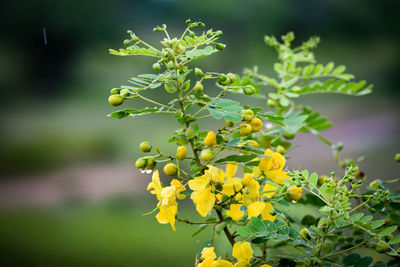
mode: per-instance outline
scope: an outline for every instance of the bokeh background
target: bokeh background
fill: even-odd
[[[141,73],[151,73],[152,60],[147,58],[110,56],[107,48],[120,48],[129,28],[149,42],[156,42],[161,34],[151,32],[155,25],[168,24],[171,33],[180,33],[184,28],[186,18],[202,19],[206,26],[222,30],[227,48],[213,57],[202,59],[199,64],[208,70],[242,72],[243,68],[258,65],[262,73],[272,73],[271,64],[277,59],[273,51],[264,45],[263,34],[281,35],[292,29],[300,42],[316,34],[323,40],[316,52],[317,59],[324,64],[330,61],[347,65],[349,72],[376,85],[374,93],[360,98],[331,95],[300,98],[301,103],[310,104],[333,121],[335,126],[323,135],[330,140],[344,143],[344,156],[358,157],[365,154],[366,159],[361,165],[370,180],[377,178],[386,179],[398,177],[399,169],[393,159],[395,153],[400,151],[399,125],[400,45],[399,1],[393,0],[369,1],[324,0],[320,1],[226,0],[186,1],[182,0],[110,1],[102,0],[72,1],[15,1],[7,0],[2,2],[0,12],[0,79],[2,102],[0,109],[1,127],[0,142],[0,261],[2,266],[192,266],[195,253],[206,239],[209,231],[192,238],[193,228],[178,223],[176,234],[166,225],[159,225],[153,215],[141,216],[155,207],[155,199],[144,192],[150,177],[141,174],[132,164],[141,155],[137,145],[144,140],[160,145],[164,151],[173,151],[174,147],[165,143],[176,125],[174,121],[158,116],[121,120],[110,119],[105,116],[115,109],[106,103],[110,88],[124,84],[127,79]],[[290,154],[289,167],[296,168],[300,165],[322,173],[338,170],[331,156],[331,149],[311,135],[299,135],[295,142],[300,146]],[[188,200],[183,206],[184,216],[198,218],[193,211],[193,204]],[[167,93],[158,89],[151,96],[161,100]],[[144,107],[143,103],[128,101],[125,106]],[[258,102],[246,99],[247,103],[264,105]],[[213,88],[208,88],[208,93],[212,95]]]

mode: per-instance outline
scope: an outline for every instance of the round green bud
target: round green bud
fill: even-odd
[[[185,22],[186,24],[190,24],[191,22],[190,18],[189,20],[188,18]]]
[[[211,160],[214,156],[214,152],[210,149],[206,149],[202,150],[200,154],[200,158],[205,162],[207,162]]]
[[[328,178],[329,180],[329,177],[322,175],[323,176],[319,176],[318,181],[318,186],[322,186],[327,180]]]
[[[121,89],[119,88],[115,88],[111,89],[110,93],[111,95],[118,94],[119,94]]]
[[[153,70],[156,71],[160,71],[161,67],[162,66],[158,63],[154,63],[152,66]]]
[[[169,163],[163,167],[165,168],[163,169],[165,174],[169,176],[176,176],[178,168],[176,167],[178,166],[172,163]]]
[[[200,81],[197,81],[196,84],[193,89],[197,92],[202,92],[203,90],[203,86]]]
[[[246,121],[250,121],[252,120],[254,116],[254,112],[252,110],[248,109],[246,110],[242,110],[241,113],[243,117],[243,120]]]
[[[235,125],[235,123],[230,121],[225,121],[225,126],[228,127],[234,127]]]
[[[145,158],[142,157],[136,160],[138,161],[135,162],[135,166],[140,169],[142,169],[146,167],[147,161]]]
[[[190,87],[190,80],[187,81],[183,84],[182,85],[181,90],[184,91],[188,90]]]
[[[217,50],[221,51],[225,49],[226,45],[221,43],[217,43],[215,47],[216,47]]]
[[[244,93],[247,95],[251,95],[255,93],[256,91],[255,87],[251,85],[246,85],[243,89]]]
[[[216,36],[220,36],[224,33],[220,30],[217,30],[215,33]]]
[[[250,135],[252,131],[252,128],[250,124],[241,124],[239,127],[239,129],[240,135],[244,137]]]
[[[201,29],[205,27],[205,24],[201,22],[198,24],[199,29],[200,28]]]
[[[179,54],[181,54],[185,52],[186,51],[186,47],[181,44],[178,44],[175,49],[175,51]]]
[[[229,73],[225,75],[227,76],[225,77],[229,78],[230,82],[233,83],[236,81],[236,77],[233,73]]]
[[[127,39],[126,38],[123,42],[124,46],[128,47],[129,46],[131,45],[131,40]]]
[[[398,153],[395,155],[395,159],[396,163],[400,163],[400,153]]]
[[[324,229],[328,226],[329,222],[329,219],[325,217],[324,217],[320,218],[320,219],[318,223],[318,228],[320,229]]]
[[[283,136],[285,139],[290,140],[294,139],[296,135],[296,133],[292,133],[286,132]]]
[[[199,68],[195,68],[194,72],[195,70],[195,75],[198,76],[203,76],[204,75],[203,71]]]
[[[153,170],[156,166],[156,162],[154,158],[150,157],[152,158],[147,158],[147,163],[145,169],[149,170]]]
[[[375,188],[379,189],[380,187],[379,182],[378,184],[377,180],[375,180],[369,184],[369,187]]]
[[[141,151],[146,153],[151,151],[151,146],[149,142],[145,141],[140,143],[140,147]]]
[[[119,95],[114,94],[112,95],[108,98],[108,102],[112,105],[114,106],[118,106],[122,104],[124,100],[124,98],[123,97]]]
[[[123,88],[125,89],[121,89],[120,94],[120,96],[125,97],[129,96],[130,92],[129,89]]]
[[[165,83],[164,87],[167,92],[170,93],[174,93],[176,92],[176,88],[175,86],[171,84]]]
[[[274,108],[275,106],[275,101],[271,100],[273,99],[268,99],[267,102],[267,106],[271,108]]]
[[[217,82],[219,82],[217,83],[223,86],[229,85],[231,83],[230,79],[225,76],[227,75],[221,74],[219,77]]]
[[[158,32],[159,31],[158,27],[154,27],[153,30],[153,32]]]
[[[283,146],[279,145],[278,146],[276,150],[276,152],[277,152],[283,155],[284,154],[286,153],[286,150]]]
[[[191,37],[195,37],[195,33],[193,31],[189,31],[189,36]]]
[[[342,151],[343,147],[343,143],[339,142],[337,145],[337,149],[338,151]]]
[[[387,250],[389,247],[387,243],[381,240],[376,244],[375,248],[377,252],[381,253]]]

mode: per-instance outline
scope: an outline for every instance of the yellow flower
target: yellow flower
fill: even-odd
[[[241,204],[231,204],[230,207],[230,209],[226,211],[226,215],[232,218],[232,220],[237,221],[238,221],[243,217],[244,213],[240,208],[243,205]]]
[[[275,193],[276,193],[277,189],[278,188],[274,186],[267,183],[266,183],[263,188],[263,192],[264,192],[262,196],[266,196],[268,198],[272,198]]]
[[[182,190],[183,185],[177,180],[171,181],[171,185],[163,188],[159,178],[159,173],[157,169],[153,174],[152,178],[152,182],[150,182],[147,188],[151,194],[155,194],[159,202],[157,206],[159,208],[159,212],[156,216],[157,221],[161,224],[166,224],[170,223],[173,230],[176,231],[175,224],[175,219],[178,207],[178,203],[176,201],[176,197],[180,195],[178,190]]]
[[[186,186],[185,188],[180,181],[176,179],[174,179],[171,181],[171,185],[175,187],[176,191],[175,193],[177,198],[179,199],[183,199],[187,196],[180,193],[186,190]]]
[[[264,174],[266,178],[270,179],[275,182],[279,184],[283,184],[285,179],[291,178],[283,171],[283,170],[286,160],[284,156],[279,153],[273,151],[269,149],[267,149],[264,154],[266,156],[270,158],[263,158],[260,160],[259,167],[260,171]]]
[[[248,219],[250,219],[252,217],[257,217],[263,212],[266,203],[259,201],[255,202],[254,202],[249,205],[248,206]]]
[[[249,263],[253,255],[253,251],[249,242],[238,242],[234,244],[233,249],[232,256],[236,258],[238,261],[239,262],[245,262]]]
[[[263,203],[265,204],[264,209],[263,209],[261,214],[263,219],[264,220],[275,221],[276,217],[278,216],[274,215],[273,217],[270,213],[270,210],[274,208],[273,207],[271,203],[267,202],[268,203]]]
[[[214,260],[216,257],[216,255],[214,251],[214,247],[207,247],[203,249],[201,253],[202,257],[201,258],[202,262],[196,266],[200,267],[212,267],[213,265]]]
[[[234,178],[232,177],[236,174],[237,168],[238,166],[235,164],[229,163],[231,164],[227,164],[226,169],[226,177],[227,179]]]
[[[245,189],[242,195],[242,203],[246,205],[248,205],[252,203],[253,202],[258,200],[260,195],[260,186],[257,180],[254,179],[252,174],[248,173],[246,173],[243,178],[242,180],[242,184]]]
[[[266,264],[264,264],[259,267],[271,267],[273,266]]]
[[[233,264],[230,262],[226,260],[219,259],[216,261],[214,261],[212,267],[233,267]]]

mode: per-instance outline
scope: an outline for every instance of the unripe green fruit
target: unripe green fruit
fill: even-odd
[[[203,86],[200,81],[197,81],[196,84],[193,89],[197,92],[202,92],[203,90]]]
[[[226,45],[221,43],[217,43],[216,45],[216,49],[220,51],[224,50],[226,46]]]
[[[156,166],[156,163],[155,159],[151,157],[152,158],[147,158],[147,161],[145,169],[149,170],[153,170]]]
[[[243,120],[246,121],[250,121],[252,120],[254,116],[254,112],[252,110],[248,109],[246,110],[242,110],[241,113],[243,116]]]
[[[166,83],[164,86],[165,90],[169,93],[173,93],[176,92],[176,87],[174,85],[168,84]]]
[[[199,68],[195,68],[195,75],[198,76],[203,76],[204,75],[203,71]]]
[[[184,146],[179,146],[177,149],[176,155],[177,159],[182,160],[184,160],[186,157],[188,152],[186,147]]]
[[[190,80],[189,80],[183,84],[181,88],[182,91],[187,91],[185,90],[189,89],[190,85]]]
[[[169,163],[163,167],[165,168],[163,169],[165,174],[169,176],[174,176],[178,173],[177,172],[178,169],[176,165],[172,163]]]
[[[235,123],[230,121],[225,121],[225,126],[228,127],[234,127],[235,125]]]
[[[156,71],[160,71],[161,67],[162,66],[158,63],[154,63],[152,66],[153,70]]]
[[[251,95],[257,92],[256,91],[256,90],[254,86],[250,85],[246,85],[243,90],[246,95]]]
[[[276,152],[277,152],[283,155],[284,154],[286,153],[286,150],[283,146],[279,145],[276,150]]]
[[[302,228],[300,232],[301,239],[302,238],[305,240],[309,240],[311,238],[309,230],[306,228]]]
[[[207,162],[211,160],[214,156],[214,152],[210,149],[206,149],[202,150],[200,154],[200,158],[205,162]]]
[[[229,73],[227,74],[226,75],[228,79],[229,77],[230,82],[233,83],[236,81],[236,77],[233,73]]]
[[[121,89],[119,88],[115,88],[111,89],[110,93],[111,95],[118,94],[119,94]]]
[[[129,89],[122,89],[120,92],[120,96],[124,97],[129,96],[130,92]]]
[[[151,151],[151,146],[149,142],[145,141],[140,143],[140,147],[141,151],[146,153]]]
[[[137,160],[135,164],[136,167],[140,169],[141,169],[145,168],[147,164],[147,160],[144,158],[142,157],[138,159]]]
[[[131,45],[131,40],[127,39],[126,38],[123,42],[124,45],[128,47],[129,46]]]
[[[268,107],[272,108],[275,107],[275,101],[271,100],[273,99],[268,99],[267,102]]]
[[[285,139],[290,140],[294,139],[296,135],[296,133],[292,133],[286,132],[283,136]]]
[[[108,101],[111,105],[115,106],[118,106],[122,104],[124,100],[124,98],[122,96],[114,94],[115,95],[111,95],[108,99]]]
[[[240,135],[244,137],[250,135],[252,131],[252,128],[250,124],[241,124],[239,127],[239,129]]]
[[[375,249],[376,249],[377,252],[381,253],[387,250],[389,247],[385,242],[381,241],[379,241],[376,245]]]
[[[395,159],[396,163],[400,163],[400,153],[398,153],[395,155]]]

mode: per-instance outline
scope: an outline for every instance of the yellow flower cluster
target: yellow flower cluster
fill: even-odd
[[[170,186],[163,187],[160,181],[158,169],[153,174],[152,179],[147,188],[150,192],[150,193],[155,195],[159,201],[157,207],[159,208],[159,212],[156,216],[157,221],[161,224],[166,224],[170,223],[173,230],[176,231],[175,224],[175,217],[177,212],[178,204],[175,198],[183,199],[187,196],[181,194],[180,192],[184,191],[185,187],[181,183],[181,182],[175,179],[171,180]]]
[[[238,261],[234,264],[229,261],[220,258],[216,259],[217,257],[214,251],[214,247],[208,247],[203,249],[201,253],[201,257],[200,262],[196,267],[247,267],[251,266],[250,261],[253,255],[253,250],[249,242],[238,242],[234,244],[232,254],[233,257]],[[271,267],[270,265],[264,264],[260,267]]]

